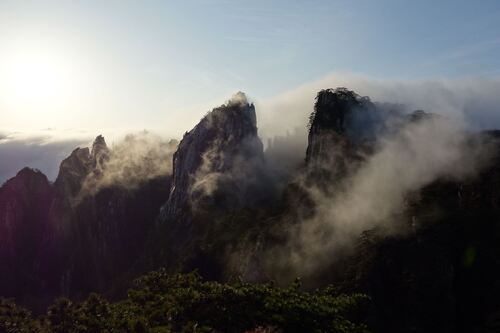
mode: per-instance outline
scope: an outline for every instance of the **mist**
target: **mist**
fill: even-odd
[[[363,96],[368,96],[374,101],[382,103],[386,102],[400,105],[406,113],[419,109],[460,120],[476,129],[490,129],[500,127],[500,93],[500,80],[481,78],[459,78],[455,79],[433,78],[416,80],[378,79],[368,76],[358,75],[350,73],[332,73],[320,79],[310,82],[263,100],[257,101],[256,106],[259,113],[259,128],[261,136],[266,140],[278,136],[284,136],[287,132],[291,133],[297,129],[301,130],[303,135],[302,140],[297,140],[297,149],[304,149],[307,144],[307,132],[301,129],[305,129],[309,116],[313,110],[314,99],[318,91],[325,88],[346,87]]]
[[[253,105],[249,103],[245,94],[239,92],[234,95],[220,108],[214,108],[191,133],[194,137],[203,138],[199,141],[208,144],[201,157],[201,164],[194,174],[190,175],[191,179],[191,184],[189,196],[191,207],[195,209],[206,205],[205,200],[218,197],[217,201],[225,201],[227,206],[237,207],[248,206],[273,194],[273,187],[269,185],[273,177],[263,155],[263,145],[259,138],[254,136],[254,127],[256,123],[256,117]],[[246,125],[241,133],[231,133],[233,126],[238,128],[243,120]],[[221,108],[236,108],[236,112],[225,110]],[[209,132],[217,136],[212,139]],[[230,133],[229,139],[224,136]]]
[[[4,182],[10,178],[15,176],[19,170],[25,167],[37,168],[47,175],[48,179],[53,181],[57,176],[60,162],[65,158],[77,147],[83,145],[88,145],[91,141],[91,136],[86,135],[67,137],[54,137],[50,130],[37,133],[0,133],[0,183]]]
[[[388,124],[388,130],[377,138],[374,153],[364,156],[362,162],[348,164],[346,176],[328,183],[315,184],[307,181],[307,174],[299,176],[294,180],[315,206],[312,214],[304,212],[300,206],[295,213],[299,217],[299,221],[291,225],[286,232],[286,245],[272,249],[268,257],[272,258],[268,263],[271,271],[280,272],[289,276],[307,276],[324,267],[330,265],[352,251],[362,232],[376,229],[381,235],[393,235],[407,232],[410,227],[406,214],[408,196],[413,193],[438,180],[464,181],[473,178],[483,167],[487,166],[494,153],[491,146],[473,134],[475,129],[457,109],[456,113],[445,116],[430,115],[419,120],[405,123],[396,122]],[[339,155],[332,151],[333,160],[325,161],[321,168],[334,170],[336,161]]]
[[[323,88],[345,86],[362,95],[370,96],[374,101],[396,103],[404,106],[407,112],[419,109],[461,119],[473,128],[479,129],[496,128],[500,127],[500,114],[498,106],[500,102],[500,80],[479,78],[467,78],[447,79],[437,78],[414,80],[376,79],[372,77],[345,73],[334,73],[319,79],[270,97],[260,98],[255,95],[252,99],[256,106],[258,120],[259,134],[266,148],[273,144],[271,157],[286,162],[286,169],[292,168],[301,163],[303,153],[307,145],[307,133],[306,126],[316,93]],[[37,168],[44,172],[50,180],[54,180],[57,174],[60,161],[67,156],[75,147],[89,145],[97,133],[105,133],[106,139],[110,142],[121,137],[126,133],[135,133],[137,129],[122,130],[118,133],[101,128],[83,131],[77,130],[56,131],[52,130],[41,130],[34,133],[17,133],[14,128],[9,131],[0,132],[0,182],[14,176],[18,170],[26,166]],[[163,111],[166,114],[176,115],[175,131],[180,133],[193,127],[206,111],[220,102],[219,98],[210,103],[191,105],[187,104],[181,112],[175,109]],[[155,132],[164,137],[173,131],[160,118]],[[286,141],[279,138],[289,137]],[[144,128],[144,124],[139,127]]]
[[[458,78],[454,79],[434,78],[415,80],[377,79],[372,77],[347,73],[333,73],[267,99],[255,101],[258,117],[259,134],[265,144],[267,161],[274,167],[275,175],[285,178],[293,177],[294,171],[304,162],[307,145],[307,126],[309,115],[313,112],[314,100],[318,91],[325,88],[346,87],[363,96],[368,96],[381,108],[392,108],[403,114],[408,114],[418,109],[439,114],[461,124],[460,126],[476,131],[500,127],[500,80],[481,78]]]
[[[172,156],[176,149],[178,144],[176,140],[167,140],[158,135],[145,131],[127,135],[122,139],[114,143],[106,154],[103,164],[97,164],[97,170],[89,174],[83,183],[80,196],[93,195],[103,188],[114,186],[130,189],[134,189],[148,181],[160,177],[171,175],[172,171]]]

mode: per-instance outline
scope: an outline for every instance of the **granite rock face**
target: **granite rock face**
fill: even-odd
[[[0,228],[1,292],[3,296],[44,295],[48,297],[58,295],[79,296],[93,290],[106,290],[117,277],[128,271],[142,252],[150,229],[169,193],[170,179],[168,175],[155,177],[145,180],[132,188],[109,184],[82,196],[82,186],[89,177],[97,177],[106,172],[106,165],[111,153],[102,136],[97,136],[91,148],[77,148],[60,164],[60,170],[55,182],[51,185],[41,172],[27,168],[22,170],[0,188]]]
[[[351,166],[357,162],[372,149],[377,135],[383,130],[388,116],[384,110],[380,109],[367,97],[363,97],[345,88],[321,90],[317,95],[314,110],[310,117],[306,161],[312,180],[331,182],[345,176]]]
[[[377,116],[377,111],[376,106],[372,103],[368,97],[361,97],[354,92],[344,88],[339,88],[335,89],[329,89],[320,91],[316,97],[315,108],[314,112],[310,116],[309,144],[306,154],[307,161],[320,157],[325,158],[328,153],[328,149],[321,145],[321,141],[330,141],[321,137],[326,133],[338,135],[332,139],[339,139],[347,140],[351,146],[355,145],[366,139],[373,139],[375,135],[377,125],[380,126]]]
[[[236,209],[242,206],[249,174],[253,172],[255,164],[263,163],[263,146],[257,135],[255,108],[253,104],[249,104],[244,94],[240,92],[235,95],[226,104],[212,110],[190,131],[184,135],[173,158],[173,171],[171,192],[168,200],[161,210],[163,219],[175,216],[187,210],[195,209],[197,204],[217,204],[223,207]]]
[[[60,172],[54,184],[50,184],[44,175],[35,170],[24,169],[0,188],[0,295],[7,296],[52,294],[83,298],[90,291],[108,291],[147,269],[165,266],[172,272],[197,270],[207,278],[222,280],[237,276],[254,282],[274,277],[266,265],[274,252],[268,250],[287,245],[287,229],[305,221],[307,214],[314,214],[315,203],[301,181],[320,190],[314,193],[329,199],[336,186],[365,162],[375,150],[378,138],[407,125],[431,119],[437,116],[420,110],[408,115],[391,112],[345,88],[320,90],[310,122],[305,167],[293,171],[300,181],[292,179],[281,197],[268,197],[266,163],[258,134],[255,109],[240,92],[225,104],[212,110],[190,131],[185,134],[173,157],[173,174],[149,178],[129,188],[123,186],[123,176],[119,183],[99,182],[105,175],[113,154],[102,136],[97,137],[91,149],[79,148],[61,163]],[[408,226],[402,234],[383,234],[376,228],[362,232],[351,252],[332,264],[326,264],[311,276],[303,279],[304,285],[312,287],[332,283],[345,293],[362,292],[371,296],[370,327],[374,332],[451,332],[498,331],[500,319],[500,223],[500,133],[494,131],[470,135],[472,140],[481,140],[497,149],[490,164],[471,179],[438,179],[408,195],[399,223]],[[96,187],[82,196],[83,184]],[[92,176],[97,182],[85,182]]]
[[[166,200],[170,186],[170,177],[166,175],[146,179],[130,189],[121,183],[107,183],[95,188],[87,188],[98,184],[94,182],[86,182],[90,179],[95,180],[105,175],[107,171],[107,164],[112,154],[103,137],[98,135],[93,144],[91,151],[87,148],[75,150],[70,156],[61,163],[60,172],[54,184],[56,197],[52,204],[51,212],[54,223],[58,225],[59,232],[55,240],[62,251],[59,259],[62,263],[60,277],[60,287],[64,294],[81,294],[93,290],[108,290],[116,278],[129,271],[143,251],[147,236],[153,223],[157,216],[161,205]]]
[[[94,141],[92,145],[92,149],[86,148],[77,148],[72,152],[68,158],[64,159],[61,163],[59,172],[54,185],[61,197],[68,198],[75,198],[79,193],[84,180],[93,172],[100,172],[109,156],[109,150],[103,137],[100,134]]]
[[[54,192],[46,177],[39,171],[28,168],[24,168],[14,177],[6,182],[0,189],[0,275],[2,279],[0,286],[0,294],[8,296],[19,295],[29,295],[46,286],[50,281],[50,272],[45,271],[49,264],[50,244],[46,243],[52,232],[52,228],[49,218],[49,208],[54,196]]]
[[[479,135],[488,143],[496,146],[496,154],[490,164],[474,178],[458,182],[447,180],[437,181],[422,189],[411,201],[408,220],[402,222],[420,226],[403,235],[383,236],[375,230],[366,231],[360,238],[353,256],[344,260],[344,265],[340,265],[328,273],[333,276],[338,272],[336,282],[347,290],[355,290],[370,294],[373,300],[373,316],[371,325],[374,331],[399,332],[403,331],[426,332],[447,332],[494,331],[498,328],[500,287],[500,262],[497,257],[500,250],[500,190],[500,135],[494,132],[484,132]]]
[[[224,253],[233,241],[236,241],[247,228],[244,222],[235,222],[231,228],[226,225],[231,216],[238,216],[239,212],[258,206],[271,195],[272,191],[265,189],[268,183],[265,170],[266,166],[262,144],[258,136],[255,108],[247,99],[243,93],[239,92],[223,105],[212,110],[190,131],[185,134],[173,157],[173,170],[171,191],[168,199],[162,208],[148,257],[152,263],[150,267],[157,265],[167,266],[172,271],[196,269],[205,276],[213,278],[221,278],[225,269]]]

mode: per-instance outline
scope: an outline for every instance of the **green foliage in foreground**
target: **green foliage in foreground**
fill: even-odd
[[[251,284],[239,282],[232,284],[203,281],[197,273],[170,275],[161,270],[144,275],[136,281],[136,287],[129,291],[127,299],[114,303],[110,303],[99,295],[93,293],[84,302],[76,304],[65,298],[61,298],[48,308],[47,314],[34,319],[28,311],[17,306],[10,300],[0,300],[0,332],[62,332],[66,333],[81,332],[247,332],[367,332],[366,327],[349,320],[368,297],[361,295],[336,295],[332,287],[310,292],[300,291],[300,283],[296,282],[287,288],[279,288],[269,284]]]

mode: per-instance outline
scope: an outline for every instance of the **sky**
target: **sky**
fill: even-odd
[[[152,129],[178,136],[185,130],[184,126],[199,119],[211,105],[219,104],[236,91],[242,90],[257,101],[266,99],[333,72],[355,73],[383,79],[419,79],[433,77],[457,78],[467,76],[500,77],[500,1],[384,1],[361,0],[337,1],[225,1],[221,0],[163,1],[102,0],[98,1],[0,1],[0,128],[10,131],[38,130],[50,128],[74,130],[93,130],[99,126],[104,130]]]
[[[414,85],[421,86],[423,82],[463,82],[443,85],[452,96],[459,95],[453,87],[479,87],[473,82],[487,82],[489,113],[496,102],[500,77],[500,2],[496,0],[469,1],[341,0],[283,1],[279,0],[231,1],[224,0],[168,1],[137,0],[61,1],[0,0],[0,147],[9,138],[32,138],[30,143],[40,144],[43,138],[59,135],[71,139],[63,152],[58,149],[57,161],[71,146],[102,133],[107,137],[147,129],[166,137],[179,138],[213,107],[221,104],[237,91],[244,91],[257,106],[258,117],[276,119],[274,107],[280,110],[288,104],[283,100],[308,87],[320,88],[319,83],[323,85],[350,85],[381,98],[390,98],[387,88],[407,85],[406,98]],[[314,96],[308,93],[305,102],[312,107]],[[5,161],[0,155],[0,172]],[[477,92],[473,100],[485,97]],[[462,105],[471,104],[457,97]],[[373,87],[381,81],[383,89]],[[420,95],[415,100],[426,100]]]

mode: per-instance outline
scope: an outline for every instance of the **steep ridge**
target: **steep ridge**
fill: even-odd
[[[263,148],[257,134],[255,107],[247,101],[246,97],[243,93],[239,92],[230,99],[226,104],[214,109],[209,113],[189,132],[184,135],[173,158],[173,177],[171,193],[167,202],[162,209],[165,217],[175,216],[185,209],[193,209],[198,202],[209,197],[218,200],[217,204],[223,205],[227,208],[231,207],[236,208],[242,205],[240,194],[244,195],[241,190],[226,189],[223,185],[234,186],[245,185],[237,183],[245,183],[244,172],[250,167],[254,160],[260,162],[263,158]],[[234,177],[228,182],[224,182],[228,177]]]
[[[326,160],[331,159],[331,150],[339,150],[340,155],[347,153],[346,149],[353,146],[373,134],[374,128],[374,124],[370,121],[375,108],[374,104],[366,97],[361,97],[352,91],[344,88],[338,88],[334,90],[330,89],[320,91],[317,95],[314,110],[310,117],[308,141],[308,145],[306,153],[306,161],[309,163],[318,163],[322,160]]]
[[[147,235],[162,205],[168,197],[170,178],[167,174],[146,179],[131,187],[126,187],[122,184],[107,183],[85,194],[83,187],[89,178],[96,179],[106,174],[107,164],[113,153],[107,146],[103,137],[98,135],[91,148],[77,148],[61,162],[59,174],[52,185],[41,172],[25,168],[0,188],[0,256],[2,273],[0,277],[1,295],[20,297],[24,295],[46,297],[65,295],[76,297],[84,296],[91,291],[108,291],[113,281],[131,270],[131,266],[143,251]]]
[[[7,181],[0,189],[0,276],[3,280],[0,284],[0,294],[7,296],[34,296],[51,282],[50,277],[51,272],[47,271],[50,266],[50,247],[46,242],[51,232],[51,227],[48,215],[48,209],[53,196],[53,191],[46,177],[40,171],[27,168],[23,168],[14,178]]]
[[[312,275],[304,277],[303,282],[311,287],[333,283],[345,292],[364,292],[372,297],[370,327],[376,332],[447,332],[494,331],[498,328],[500,288],[500,262],[498,258],[500,239],[500,194],[498,187],[500,180],[500,136],[497,131],[478,133],[462,133],[473,144],[492,148],[493,158],[476,176],[458,181],[447,178],[439,178],[406,198],[404,211],[398,223],[405,232],[393,234],[384,233],[378,228],[369,229],[362,234],[349,254],[319,268]],[[262,261],[262,257],[272,255],[276,249],[287,249],[289,239],[285,231],[301,224],[315,214],[316,204],[307,188],[313,186],[327,198],[334,189],[366,162],[377,149],[377,136],[389,135],[412,124],[440,119],[437,115],[418,110],[408,115],[392,112],[388,113],[369,101],[344,88],[319,92],[310,122],[309,143],[306,156],[305,180],[292,181],[285,194],[285,203],[277,224],[264,226],[260,231],[253,234],[253,240],[268,249],[259,250],[257,246],[242,247],[237,254],[241,276],[252,279],[257,271],[262,270],[261,277],[267,273],[279,280],[292,271],[273,264],[270,271],[264,267],[269,261]],[[255,252],[259,259],[247,261]],[[279,257],[270,261],[279,261]]]
[[[77,150],[68,158],[61,163],[61,170],[54,185],[57,195],[52,208],[56,221],[67,225],[58,236],[59,246],[65,256],[60,260],[64,263],[61,278],[61,286],[65,294],[84,295],[93,290],[109,290],[113,282],[123,274],[131,270],[133,264],[142,252],[149,231],[162,203],[166,200],[170,186],[170,177],[166,175],[143,180],[138,186],[128,187],[121,183],[107,183],[98,187],[95,181],[106,175],[108,162],[113,155],[113,151],[108,148],[102,136],[97,136],[89,154],[88,150]]]
[[[292,230],[300,227],[303,221],[315,215],[317,205],[311,194],[320,195],[327,198],[335,188],[353,172],[373,150],[378,135],[385,130],[385,124],[388,118],[398,116],[376,106],[368,97],[363,97],[345,88],[320,90],[317,95],[314,110],[310,117],[308,127],[308,143],[304,166],[295,172],[279,197],[275,198],[272,206],[264,206],[262,210],[253,210],[248,214],[259,217],[240,234],[239,239],[231,249],[227,265],[228,275],[241,277],[251,281],[260,281],[272,279],[282,283],[290,282],[299,273],[290,266],[290,259],[287,255]],[[314,286],[313,278],[303,280],[308,286]],[[243,213],[240,220],[245,221]]]
[[[388,110],[373,103],[369,97],[363,97],[346,88],[342,88],[320,90],[317,95],[313,112],[310,116],[306,161],[309,180],[313,181],[317,184],[336,182],[346,177],[348,173],[354,171],[358,163],[363,161],[366,156],[372,154],[377,138],[385,132],[390,124],[401,122],[402,114],[395,110]]]
[[[500,193],[498,189],[500,178],[500,144],[498,131],[479,133],[463,133],[472,142],[481,142],[480,146],[493,148],[493,160],[474,177],[458,181],[440,178],[406,198],[405,214],[401,215],[399,224],[407,226],[404,234],[388,235],[376,229],[365,231],[359,240],[353,254],[317,272],[313,278],[322,283],[332,282],[342,286],[346,292],[358,291],[366,293],[373,298],[371,326],[376,332],[462,332],[495,330],[499,317],[500,263],[498,259],[500,234]],[[309,139],[306,161],[309,167],[308,183],[317,184],[326,182],[330,185],[340,182],[372,153],[373,133],[399,130],[408,124],[440,120],[438,115],[418,110],[408,115],[385,114],[367,99],[343,89],[321,91],[318,95],[315,111],[311,116]],[[354,112],[365,116],[364,110],[369,110],[376,117],[369,117],[367,135],[352,135],[349,131],[349,115]],[[309,212],[314,211],[314,205],[301,190],[293,205],[309,205]]]
[[[388,111],[379,105],[344,88],[320,90],[310,122],[305,165],[290,182],[281,199],[272,192],[261,142],[258,137],[255,109],[240,92],[225,104],[212,110],[190,131],[185,134],[173,157],[173,174],[145,180],[137,187],[127,188],[122,184],[89,182],[89,177],[99,180],[104,177],[113,154],[101,136],[97,137],[91,150],[78,148],[61,163],[60,172],[53,186],[40,172],[24,169],[0,188],[0,235],[1,285],[15,288],[2,291],[4,295],[36,294],[43,290],[79,298],[91,291],[103,291],[122,286],[118,281],[145,270],[166,266],[169,272],[197,270],[205,277],[222,280],[237,276],[250,281],[273,279],[293,279],[296,271],[276,271],[268,262],[281,260],[272,250],[289,246],[290,229],[299,226],[316,213],[318,203],[311,197],[312,190],[328,204],[334,203],[332,193],[364,165],[381,149],[379,139],[412,124],[429,121],[438,116],[420,110],[408,115]],[[369,326],[376,332],[455,332],[485,331],[487,326],[498,328],[500,289],[500,224],[500,148],[498,132],[466,133],[467,140],[495,148],[494,159],[474,177],[459,179],[438,177],[414,191],[402,194],[404,205],[398,224],[404,226],[404,233],[383,233],[379,227],[368,228],[359,236],[353,249],[337,260],[325,264],[303,279],[306,288],[334,282],[342,292],[365,292],[373,299]],[[93,190],[82,194],[84,184]]]
[[[496,146],[496,157],[476,178],[461,182],[438,181],[422,189],[410,203],[410,223],[423,226],[408,234],[389,237],[382,237],[373,231],[365,233],[359,240],[356,253],[350,258],[345,260],[345,266],[335,269],[345,276],[340,279],[347,290],[357,290],[369,293],[373,298],[373,326],[376,331],[394,332],[409,331],[423,332],[428,331],[451,332],[494,331],[498,328],[500,287],[500,263],[498,259],[500,235],[499,212],[500,194],[498,187],[500,180],[500,135],[495,132],[483,132],[482,139]]]
[[[224,247],[237,238],[237,231],[225,230],[228,242],[220,244],[221,248],[216,250],[208,244],[219,242],[207,236],[221,232],[227,217],[262,202],[271,195],[273,191],[262,191],[265,181],[263,145],[257,135],[256,117],[254,105],[249,103],[243,93],[239,92],[225,104],[212,110],[190,131],[185,134],[173,158],[173,171],[171,192],[168,200],[163,207],[160,215],[151,257],[155,257],[152,261],[152,265],[162,263],[174,270],[182,270],[199,269],[204,275],[220,277],[223,269],[217,262],[220,253],[216,254],[212,251],[224,252]],[[154,256],[159,255],[159,259]]]
[[[58,175],[54,183],[55,197],[50,209],[51,219],[55,224],[60,238],[69,237],[68,233],[71,226],[71,221],[75,219],[74,208],[77,204],[77,200],[85,180],[92,172],[97,172],[98,168],[106,159],[109,151],[103,137],[100,134],[95,140],[92,146],[92,151],[87,148],[77,148],[65,159],[61,162]]]

